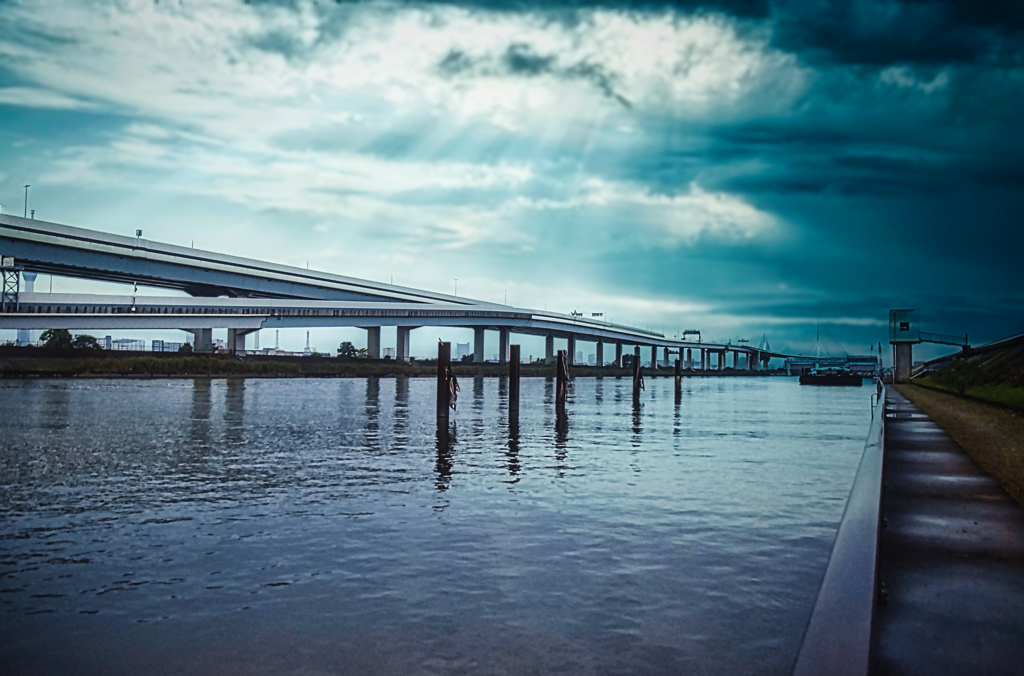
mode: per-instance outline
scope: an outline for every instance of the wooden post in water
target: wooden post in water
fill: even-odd
[[[678,392],[681,388],[681,360],[677,358],[675,361],[675,388]]]
[[[510,422],[518,420],[519,408],[520,376],[520,345],[515,344],[510,346],[509,363],[508,402],[508,412]]]
[[[564,410],[568,389],[569,376],[567,354],[566,350],[559,350],[557,355],[556,378],[556,408],[559,410]]]
[[[438,342],[437,377],[437,401],[436,408],[437,422],[439,427],[443,425],[446,430],[448,425],[451,388],[449,380],[451,371],[450,354],[450,342]]]
[[[640,391],[644,389],[643,374],[639,358],[639,347],[637,350],[637,355],[633,361],[633,393],[634,403],[639,397]]]

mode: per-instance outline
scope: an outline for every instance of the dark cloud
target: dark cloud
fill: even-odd
[[[508,12],[534,11],[557,12],[592,9],[605,9],[629,11],[664,11],[668,10],[689,13],[707,11],[717,12],[744,18],[767,18],[771,11],[771,0],[420,0],[416,2],[408,2],[406,6],[452,5],[493,11]],[[364,0],[336,0],[336,5],[369,4]],[[251,0],[255,2],[269,3],[276,0]]]
[[[615,90],[615,77],[599,65],[583,61],[567,65],[560,64],[557,55],[537,53],[530,44],[517,43],[510,46],[497,56],[473,57],[460,50],[452,50],[436,65],[439,75],[450,78],[525,77],[548,76],[568,81],[585,81],[607,97],[628,108],[632,107],[631,103]]]
[[[818,0],[776,0],[774,7],[776,26],[774,41],[781,49],[806,54],[810,60],[863,64],[915,63],[934,64],[977,62],[1016,62],[1022,53],[1022,35],[1024,31],[1024,3],[1013,1],[982,0],[971,2],[956,0]]]

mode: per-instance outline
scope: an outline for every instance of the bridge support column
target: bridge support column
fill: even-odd
[[[417,327],[397,326],[396,357],[398,361],[407,361],[411,358],[410,341],[410,332]]]
[[[718,370],[723,372],[725,365],[727,358],[727,350],[722,350],[718,352]]]
[[[257,329],[228,329],[227,340],[227,349],[233,354],[244,354],[246,350],[246,336],[251,333],[257,331]]]
[[[670,365],[670,355],[668,347],[664,347],[663,353],[664,357],[663,362],[666,367]]]
[[[622,356],[623,348],[622,343],[615,343],[615,356],[614,365],[618,368],[622,368],[623,364]]]
[[[210,353],[214,351],[214,345],[212,335],[212,328],[204,329],[184,329],[194,336],[193,345],[193,351],[198,352]]]
[[[894,383],[909,383],[912,372],[912,343],[908,342],[897,342],[895,348]]]
[[[509,345],[510,329],[503,327],[499,327],[499,363],[504,364],[508,362],[509,356]]]
[[[702,348],[698,348],[698,352],[700,365],[700,370],[706,370],[706,350]]]
[[[482,327],[474,327],[474,343],[473,347],[474,351],[474,362],[479,363],[484,362],[484,351],[485,329]]]
[[[20,274],[24,283],[24,293],[34,293],[34,283],[37,277],[37,272],[22,271]],[[24,346],[29,345],[33,340],[33,333],[39,333],[26,329],[19,329],[17,332],[17,344]]]
[[[657,347],[652,345],[650,349],[651,350],[650,363],[650,367],[655,370],[658,368],[657,353]]]
[[[374,327],[363,327],[367,332],[367,359],[380,359],[381,353],[381,341],[380,336],[381,328],[379,325]]]
[[[554,364],[554,338],[553,334],[549,333],[545,337],[545,355],[544,364]]]
[[[596,344],[596,365],[600,367],[604,366],[604,359],[603,350],[604,344],[599,340]]]
[[[692,370],[693,369],[692,348],[687,348],[686,351],[685,368]]]
[[[733,351],[733,369],[738,369],[739,361],[739,352],[737,351]]]
[[[576,340],[574,335],[569,335],[567,341],[567,365],[571,366],[574,365],[575,360],[576,344]]]

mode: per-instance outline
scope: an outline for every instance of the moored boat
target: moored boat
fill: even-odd
[[[861,386],[863,383],[863,377],[853,373],[847,368],[833,367],[826,368],[812,368],[809,373],[803,374],[798,378],[801,385],[849,386]]]

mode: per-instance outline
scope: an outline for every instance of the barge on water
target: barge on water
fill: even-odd
[[[861,386],[863,383],[863,377],[850,371],[848,368],[832,367],[825,368],[816,368],[812,369],[807,373],[799,376],[800,385],[850,386]]]

